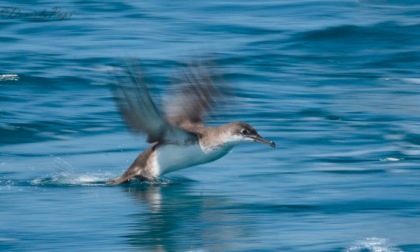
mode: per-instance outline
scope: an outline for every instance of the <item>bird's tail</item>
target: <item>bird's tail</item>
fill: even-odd
[[[128,182],[128,178],[127,180],[123,175],[122,177],[115,179],[110,180],[106,182],[106,185],[117,185]]]

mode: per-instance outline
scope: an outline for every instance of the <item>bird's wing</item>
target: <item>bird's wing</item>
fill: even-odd
[[[121,71],[117,71],[115,75],[117,81],[112,90],[117,105],[122,116],[130,130],[135,133],[143,133],[147,134],[147,142],[152,143],[156,142],[165,143],[181,144],[189,142],[193,142],[197,140],[196,134],[191,132],[186,131],[169,123],[165,118],[158,110],[149,93],[141,75],[140,67],[133,62],[129,62]]]
[[[204,117],[209,110],[221,99],[221,92],[213,83],[209,69],[201,63],[195,63],[186,66],[180,74],[181,86],[176,86],[174,91],[171,95],[171,99],[167,100],[164,107],[167,120],[172,124],[185,129],[191,128],[199,126],[204,126]]]

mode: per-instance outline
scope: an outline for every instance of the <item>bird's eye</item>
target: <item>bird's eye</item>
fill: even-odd
[[[245,135],[249,134],[249,131],[247,129],[243,129],[239,132],[243,135]]]

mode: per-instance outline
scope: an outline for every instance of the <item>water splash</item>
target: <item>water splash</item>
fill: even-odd
[[[36,178],[30,181],[30,185],[35,186],[105,186],[107,181],[112,177],[110,174],[77,174],[70,172],[60,172],[62,173],[55,174],[48,176],[40,178]]]
[[[34,186],[106,186],[106,182],[116,177],[114,174],[108,173],[100,173],[78,174],[74,172],[70,171],[63,171],[55,174],[33,179],[29,181],[29,185]],[[178,178],[172,179],[162,177],[153,182],[134,180],[127,184],[130,187],[134,186],[149,185],[163,186],[177,184],[185,182],[192,181],[192,180]]]
[[[367,238],[363,240],[358,241],[353,245],[349,248],[344,251],[346,252],[404,252],[400,249],[395,247],[391,244],[390,244],[388,240],[384,238],[370,237],[372,238]]]
[[[52,174],[45,176],[33,179],[27,181],[30,186],[100,186],[105,184],[112,176],[111,174],[98,173],[94,173],[80,174],[77,172],[72,164],[62,158],[57,156],[51,155],[52,160],[52,164],[55,170]]]

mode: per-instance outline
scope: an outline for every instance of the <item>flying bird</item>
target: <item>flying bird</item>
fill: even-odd
[[[152,98],[142,76],[140,68],[137,64],[130,62],[116,76],[116,84],[113,88],[113,95],[119,110],[129,129],[133,132],[147,135],[147,142],[152,145],[139,155],[121,177],[107,182],[108,185],[115,185],[128,182],[135,179],[152,182],[157,181],[161,175],[194,166],[214,161],[224,156],[234,147],[244,142],[257,142],[269,145],[274,148],[277,144],[260,136],[252,126],[244,122],[234,122],[215,127],[205,126],[204,118],[211,108],[220,101],[221,91],[213,82],[208,68],[200,62],[188,65],[183,70],[181,76],[181,83],[176,92],[171,93],[171,97],[164,107],[164,113],[160,112]]]

